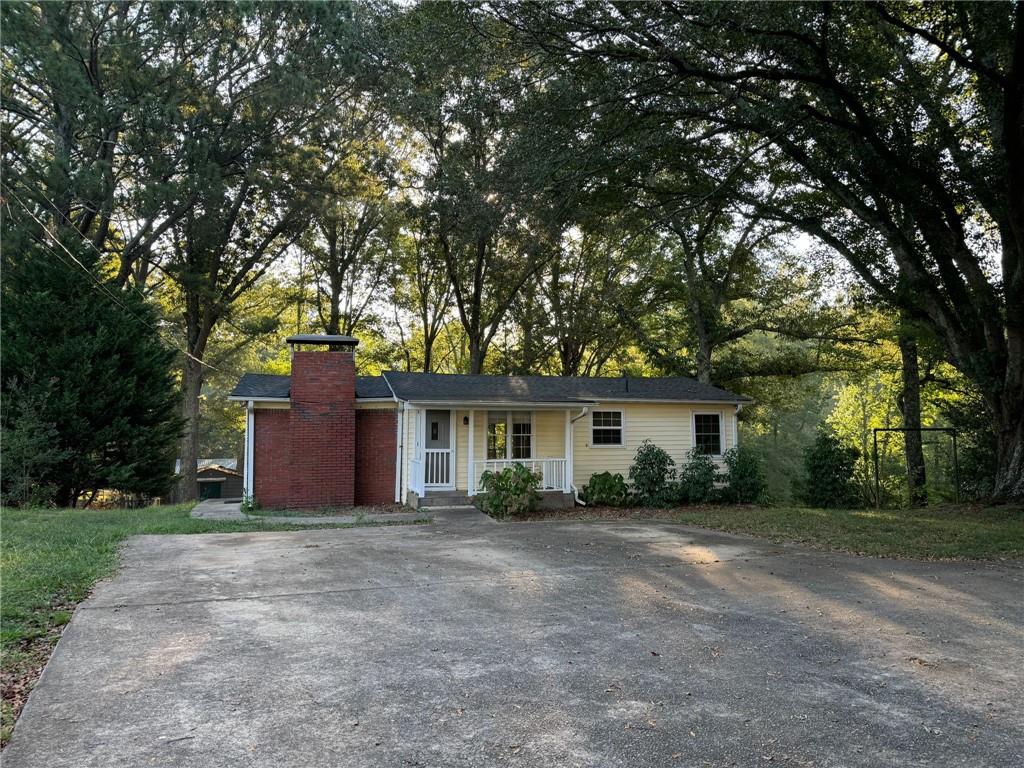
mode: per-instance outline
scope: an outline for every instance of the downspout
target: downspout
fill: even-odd
[[[576,417],[571,417],[569,422],[570,426],[570,436],[574,437],[574,423],[584,417],[589,411],[589,406],[583,406],[581,411]],[[570,475],[570,489],[573,495],[576,504],[586,507],[586,502],[580,497],[578,488],[575,485]],[[570,451],[574,451],[571,444],[566,447]],[[574,474],[574,456],[573,454],[572,469]]]
[[[396,456],[395,479],[395,503],[403,503],[404,438],[405,432],[405,409],[406,403],[398,398],[386,377],[383,373],[381,377],[388,387],[392,397],[396,404]]]
[[[254,400],[247,401],[246,418],[245,447],[245,461],[243,482],[244,486],[243,491],[243,496],[247,496],[251,499],[254,495],[254,444],[255,440],[254,417]]]

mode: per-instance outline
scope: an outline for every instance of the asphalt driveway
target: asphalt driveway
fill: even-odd
[[[909,562],[828,555],[664,524],[598,523],[464,525],[133,538],[120,573],[78,609],[22,716],[3,761],[6,768],[50,766],[302,766],[767,766],[1018,766],[1024,764],[1024,577],[1022,566]]]

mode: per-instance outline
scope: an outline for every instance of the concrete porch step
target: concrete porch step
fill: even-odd
[[[464,506],[471,506],[472,502],[465,491],[435,491],[431,492],[427,492],[424,497],[419,500],[418,507],[441,507]]]

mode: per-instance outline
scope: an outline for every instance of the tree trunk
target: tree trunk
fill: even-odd
[[[697,379],[700,383],[707,384],[711,384],[712,369],[711,356],[711,348],[707,341],[706,333],[698,332],[698,345],[696,353],[696,369]]]
[[[429,335],[425,335],[424,339],[423,354],[423,372],[428,373],[432,373],[433,360],[433,348],[434,340]]]
[[[902,415],[903,427],[910,431],[903,432],[909,501],[911,506],[927,506],[926,469],[922,443],[920,399],[920,380],[917,343],[910,330],[901,325],[898,335],[898,343],[901,355],[902,390],[898,400],[898,405]]]
[[[175,503],[183,503],[197,500],[197,470],[199,431],[199,399],[204,376],[203,366],[195,360],[189,358],[185,361],[182,384],[183,400],[182,406],[183,428],[180,453],[180,478],[174,496]]]
[[[997,468],[993,491],[993,499],[1003,501],[1024,499],[1024,404],[1010,401],[1004,398],[1005,402],[1000,402],[993,419],[996,431]]]
[[[470,374],[478,374],[482,373],[484,360],[486,353],[486,348],[481,340],[477,338],[470,337],[469,342]]]

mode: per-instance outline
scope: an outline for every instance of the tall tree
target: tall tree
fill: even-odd
[[[897,403],[903,419],[905,453],[909,499],[912,506],[921,506],[927,503],[926,468],[922,442],[921,424],[921,380],[918,356],[918,345],[914,332],[906,318],[902,317],[900,321],[897,336],[901,362],[901,378],[902,388]]]
[[[536,223],[537,193],[543,186],[544,164],[523,165],[513,150],[523,125],[516,110],[527,95],[531,77],[513,51],[495,42],[482,46],[476,36],[478,23],[490,24],[494,33],[500,31],[471,6],[427,3],[402,14],[393,26],[393,41],[387,52],[388,86],[397,113],[417,135],[425,150],[420,188],[424,208],[451,284],[457,314],[469,341],[469,372],[481,373],[487,352],[516,296],[552,253]]]
[[[400,307],[415,317],[422,350],[421,367],[424,372],[433,372],[435,368],[435,344],[451,317],[453,305],[453,291],[437,239],[429,229],[429,223],[422,218],[412,220],[412,230],[401,235],[397,241],[399,269],[392,289],[396,308]],[[404,331],[400,328],[404,344],[408,346],[413,340],[405,337]],[[406,365],[412,370],[411,358]]]
[[[654,258],[650,258],[658,245],[656,239],[637,230],[627,215],[610,217],[586,217],[563,235],[558,253],[541,276],[541,288],[549,311],[547,329],[556,352],[558,373],[563,376],[583,376],[600,375],[606,364],[620,349],[631,341],[631,327],[621,321],[621,313],[635,314],[640,307],[650,308]]]
[[[333,166],[321,161],[332,140],[334,106],[354,87],[347,66],[348,9],[344,6],[310,7],[295,5],[208,5],[194,10],[191,22],[219,30],[221,36],[196,57],[181,86],[188,97],[169,118],[174,142],[186,148],[184,171],[195,203],[154,247],[159,250],[159,269],[177,284],[181,293],[186,356],[182,376],[184,434],[181,446],[181,476],[178,498],[193,499],[199,438],[199,399],[207,367],[203,360],[215,326],[231,314],[233,306],[301,236]],[[183,29],[182,45],[189,43],[188,29]]]
[[[614,84],[631,107],[695,138],[711,128],[756,137],[801,178],[775,208],[788,220],[832,246],[879,296],[925,323],[944,341],[951,360],[982,389],[998,440],[997,497],[1024,497],[1024,216],[1024,4],[988,4],[687,4],[685,3],[501,5],[499,13],[560,61],[579,64]]]

